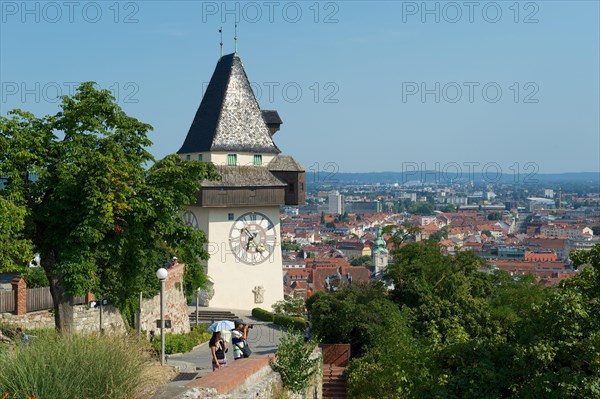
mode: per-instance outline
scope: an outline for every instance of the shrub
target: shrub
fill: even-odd
[[[273,322],[274,320],[274,315],[273,313],[261,308],[256,308],[252,309],[252,316],[260,320],[269,322]]]
[[[38,266],[39,267],[29,267],[25,269],[22,273],[22,277],[26,280],[27,288],[47,287],[49,286],[49,282],[43,268]]]
[[[8,394],[10,398],[21,399],[32,397],[43,399],[48,398],[75,399],[123,399],[133,397],[137,388],[141,385],[143,366],[146,358],[137,342],[119,337],[105,337],[70,335],[44,334],[30,341],[28,345],[16,345],[13,350],[0,354],[0,393]]]
[[[312,355],[317,345],[316,341],[312,340],[305,344],[302,334],[294,333],[283,334],[280,340],[276,355],[276,360],[271,362],[271,366],[273,370],[280,373],[284,386],[293,392],[298,393],[307,388],[310,380],[317,370],[318,365],[320,362],[320,358]]]
[[[212,335],[206,331],[207,326],[193,326],[191,332],[184,334],[177,334],[167,333],[165,336],[165,354],[183,353],[191,351],[196,346],[204,342],[209,341]],[[161,346],[160,336],[157,336],[153,344],[153,348],[158,352],[160,352],[160,344]]]
[[[279,301],[272,305],[273,310],[275,314],[300,315],[304,312],[305,308],[305,300],[302,298],[287,298],[287,299]]]
[[[306,320],[301,317],[296,317],[278,314],[275,314],[273,322],[276,324],[280,325],[289,329],[300,331],[304,331],[305,327]]]

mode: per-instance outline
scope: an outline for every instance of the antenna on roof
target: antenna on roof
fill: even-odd
[[[237,33],[237,21],[235,24],[235,25],[234,43],[235,43],[234,53],[237,54],[237,38],[238,40]]]
[[[223,41],[222,36],[223,38],[222,31],[222,26],[219,30],[220,36],[220,58],[222,58],[223,54]]]

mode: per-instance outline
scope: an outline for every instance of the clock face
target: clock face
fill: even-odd
[[[195,215],[191,211],[187,210],[189,211],[184,212],[183,217],[185,223],[197,229],[199,228],[198,222]]]
[[[237,259],[247,264],[259,264],[267,260],[274,250],[277,242],[276,237],[275,227],[272,221],[266,216],[257,212],[250,212],[242,215],[234,222],[229,235],[229,241],[231,250]]]

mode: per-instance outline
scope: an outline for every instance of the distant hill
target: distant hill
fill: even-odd
[[[420,177],[427,183],[432,183],[449,184],[452,177],[457,177],[454,173],[443,174],[435,171],[428,171],[424,172],[378,172],[356,173],[339,173],[317,176],[307,172],[306,179],[308,185],[365,184],[405,184],[409,185],[414,184],[418,185]],[[510,174],[496,175],[492,169],[487,178],[480,173],[473,173],[473,179],[476,184],[489,182],[490,183],[518,184],[535,185],[541,184],[578,183],[600,184],[600,172],[555,173],[551,174],[532,174],[522,173],[518,175]],[[465,174],[452,182],[459,183],[467,183],[469,175]]]

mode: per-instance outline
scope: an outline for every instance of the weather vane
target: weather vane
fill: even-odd
[[[222,26],[219,30],[220,36],[220,58],[222,58],[223,54],[223,43]]]
[[[237,21],[235,24],[234,36],[234,40],[235,46],[234,53],[237,54],[237,38],[238,40],[237,33]]]

